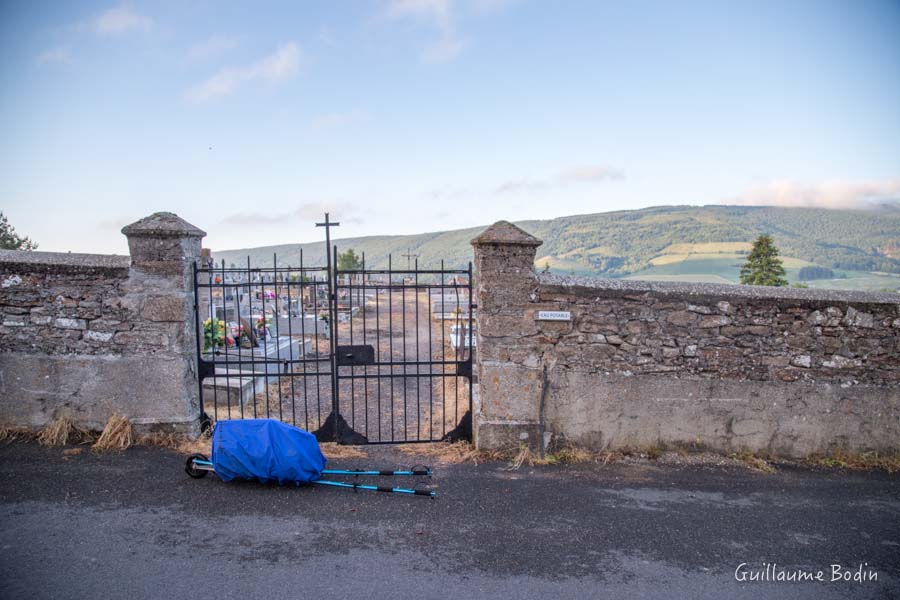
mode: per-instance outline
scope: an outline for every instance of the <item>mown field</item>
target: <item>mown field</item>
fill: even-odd
[[[728,254],[717,255],[705,253],[688,256],[667,255],[665,260],[635,274],[625,277],[627,279],[721,283],[739,284],[740,265],[746,260],[746,255]],[[801,283],[811,288],[821,288],[874,291],[900,291],[900,275],[895,274],[841,270],[835,270],[836,278],[806,281],[801,282],[798,277],[799,269],[812,263],[790,257],[782,257],[789,283]]]

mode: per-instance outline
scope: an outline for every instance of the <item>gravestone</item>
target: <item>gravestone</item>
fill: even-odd
[[[249,306],[241,304],[236,305],[227,301],[224,305],[220,304],[214,306],[215,317],[226,322],[238,322],[240,318],[248,318],[250,315]]]
[[[255,394],[264,392],[267,384],[267,379],[264,372],[238,369],[238,365],[230,366],[230,368],[220,367],[215,369],[215,376],[205,378],[203,382],[203,398],[205,406],[211,406],[217,402],[220,406],[225,405],[238,406],[242,398],[245,403],[253,398]]]
[[[284,370],[286,361],[295,360],[309,355],[312,350],[312,343],[308,338],[302,341],[298,338],[283,335],[260,340],[258,347],[250,348],[230,347],[224,350],[220,350],[216,357],[216,362],[221,366],[227,362],[227,366],[235,369],[250,368],[250,361],[267,361],[253,363],[252,367],[254,371],[261,373],[277,373]]]
[[[275,319],[273,323],[277,336],[290,336],[328,335],[328,326],[327,322],[318,318],[314,315],[304,315],[303,317],[295,316],[290,317],[284,316],[280,316]]]
[[[470,344],[469,329],[467,324],[461,325],[452,325],[450,329],[450,341],[451,347],[455,349],[464,348],[469,348]],[[477,327],[473,325],[473,329],[471,339],[471,347],[477,347]]]
[[[468,320],[469,316],[469,304],[468,299],[462,299],[457,303],[455,297],[452,302],[432,302],[432,316],[434,320],[455,320],[457,319]]]

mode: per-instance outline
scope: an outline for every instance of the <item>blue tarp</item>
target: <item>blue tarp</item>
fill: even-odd
[[[319,478],[326,462],[315,436],[299,428],[271,419],[248,419],[244,420],[219,421],[215,427],[212,440],[212,461],[216,474],[225,482],[237,479],[257,479],[263,482],[276,481],[280,483],[305,483]]]

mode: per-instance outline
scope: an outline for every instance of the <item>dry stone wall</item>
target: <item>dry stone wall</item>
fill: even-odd
[[[562,439],[598,448],[691,444],[727,451],[750,450],[797,456],[833,450],[900,449],[900,295],[706,284],[660,283],[535,275],[532,265],[538,240],[502,221],[475,239],[479,313],[478,358],[481,390],[475,425],[478,444],[487,447],[526,443],[534,446]],[[571,312],[569,321],[537,320],[539,310]]]
[[[764,290],[765,295],[755,289],[738,286],[707,284],[678,284],[601,280],[579,280],[541,275],[537,296],[530,310],[573,310],[573,321],[564,325],[540,323],[547,343],[556,347],[556,360],[574,369],[598,370],[629,375],[663,373],[681,377],[784,382],[831,383],[842,385],[900,385],[900,296],[817,290]],[[533,350],[541,353],[548,349],[539,343]]]
[[[139,278],[129,278],[130,257],[112,256],[1,251],[0,262],[3,266],[3,277],[0,289],[0,351],[55,355],[110,355],[149,354],[170,351],[180,343],[179,330],[182,317],[179,298],[155,293],[154,289],[144,289]]]
[[[196,337],[193,326],[191,272],[192,263],[199,254],[202,232],[169,213],[157,213],[125,228],[132,256],[36,252],[0,251],[0,423],[38,427],[59,416],[69,416],[89,427],[100,427],[113,411],[125,414],[140,428],[166,430],[194,430],[198,424],[199,406],[194,360]]]

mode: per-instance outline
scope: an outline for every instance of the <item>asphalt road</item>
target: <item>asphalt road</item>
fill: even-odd
[[[498,464],[440,466],[432,483],[440,496],[435,499],[312,487],[295,488],[188,478],[183,471],[184,458],[166,450],[139,447],[117,455],[63,457],[62,450],[44,450],[33,444],[0,445],[0,597],[5,598],[153,598],[579,598],[900,598],[900,479],[896,476],[784,470],[771,476],[741,469],[623,465],[531,468],[513,472]],[[779,569],[824,571],[824,583],[738,582],[734,571],[742,562],[758,574],[771,562]],[[877,581],[831,582],[831,564],[854,570],[861,563],[877,573]],[[411,463],[410,458],[388,448],[367,461],[345,461],[330,466],[371,466],[371,462]]]

